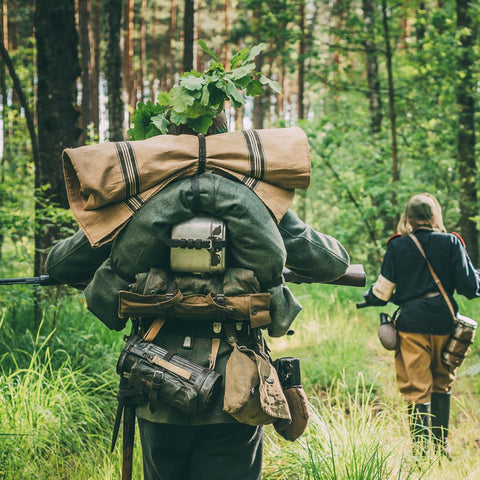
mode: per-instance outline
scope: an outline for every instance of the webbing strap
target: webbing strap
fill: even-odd
[[[214,370],[219,349],[220,345],[220,338],[212,338],[211,352],[209,355],[209,368],[210,370]]]
[[[439,278],[436,274],[427,258],[425,253],[420,243],[414,234],[410,234],[409,236],[416,245],[422,255],[426,261],[427,265],[432,276],[437,286],[445,300],[452,316],[453,320],[456,321],[456,319],[453,306]]]
[[[199,145],[199,162],[198,169],[197,173],[200,174],[205,172],[206,158],[206,144],[205,137],[202,133],[198,133]]]
[[[158,318],[153,321],[146,333],[144,334],[143,339],[148,342],[152,342],[156,337],[158,333],[163,326],[167,320]]]

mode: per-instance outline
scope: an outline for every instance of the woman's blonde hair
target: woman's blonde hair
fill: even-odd
[[[442,232],[446,232],[443,222],[441,207],[439,203],[434,196],[428,193],[422,193],[411,197],[407,203],[401,217],[397,227],[397,233],[404,235],[406,235],[412,232],[412,227],[410,220],[417,224],[429,226],[434,230]]]

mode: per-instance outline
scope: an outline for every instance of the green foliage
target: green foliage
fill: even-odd
[[[376,334],[378,309],[355,310],[355,303],[361,296],[362,289],[320,285],[293,286],[292,290],[305,308],[294,325],[296,335],[268,340],[274,358],[293,355],[301,358],[303,380],[310,402],[310,421],[307,433],[294,443],[286,442],[267,426],[263,476],[264,480],[347,480],[414,479],[435,480],[439,478],[462,480],[474,474],[480,466],[473,445],[477,436],[475,415],[480,407],[478,374],[480,362],[480,347],[475,344],[465,366],[460,370],[452,406],[452,429],[450,439],[456,455],[454,462],[439,462],[433,455],[420,462],[412,458],[405,405],[399,397],[394,382],[392,353],[381,349]],[[83,299],[70,289],[61,289],[46,308],[43,323],[37,331],[25,332],[24,327],[29,321],[29,307],[17,305],[15,317],[8,301],[2,304],[0,356],[0,387],[2,394],[0,405],[0,476],[6,480],[46,479],[113,480],[120,477],[121,441],[112,456],[107,454],[115,409],[116,359],[123,345],[121,333],[109,331],[87,311]],[[475,302],[459,302],[462,313],[474,316]],[[134,472],[141,472],[141,447],[136,442]],[[21,297],[17,288],[14,294],[4,286],[0,293],[3,298]]]
[[[230,62],[230,70],[227,71],[214,52],[209,49],[203,41],[198,41],[200,47],[214,60],[205,72],[191,71],[185,73],[180,77],[179,84],[171,89],[168,93],[163,92],[159,95],[157,103],[139,103],[132,118],[134,126],[127,133],[132,140],[144,139],[156,135],[169,133],[171,126],[185,126],[197,133],[206,134],[216,116],[223,111],[225,102],[230,101],[235,108],[242,107],[246,102],[246,95],[253,96],[262,95],[265,86],[279,93],[279,86],[277,82],[267,78],[260,72],[255,71],[254,59],[266,48],[265,44],[260,44],[250,49],[244,48],[234,55]]]

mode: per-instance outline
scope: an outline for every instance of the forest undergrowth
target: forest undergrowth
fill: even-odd
[[[453,451],[451,462],[431,454],[420,461],[413,456],[409,436],[406,408],[395,386],[392,353],[382,349],[376,336],[379,309],[356,310],[355,303],[361,299],[362,289],[320,285],[291,287],[305,308],[294,324],[295,335],[268,340],[274,358],[293,355],[301,358],[303,383],[310,402],[310,422],[306,433],[296,442],[287,442],[277,435],[271,426],[266,426],[263,478],[267,480],[360,480],[379,479],[472,480],[480,477],[480,418],[480,350],[476,344],[459,373],[454,389],[450,441]],[[121,478],[121,440],[110,454],[110,441],[116,404],[116,359],[122,347],[123,332],[110,332],[86,310],[81,295],[70,289],[57,292],[50,290],[42,323],[35,329],[26,328],[32,321],[28,287],[5,287],[0,293],[1,322],[0,327],[0,480],[108,480]],[[137,437],[133,478],[141,479],[141,453]],[[460,303],[462,312],[473,317],[476,301]]]

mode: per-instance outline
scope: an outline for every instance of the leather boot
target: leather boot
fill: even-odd
[[[408,410],[409,414],[410,428],[413,444],[413,454],[416,456],[425,456],[428,450],[428,446],[430,433],[430,403],[424,403],[422,404],[410,404]]]
[[[432,393],[431,397],[432,431],[435,451],[445,456],[450,459],[451,455],[447,442],[449,426],[450,406],[450,399],[451,397],[449,393]]]

